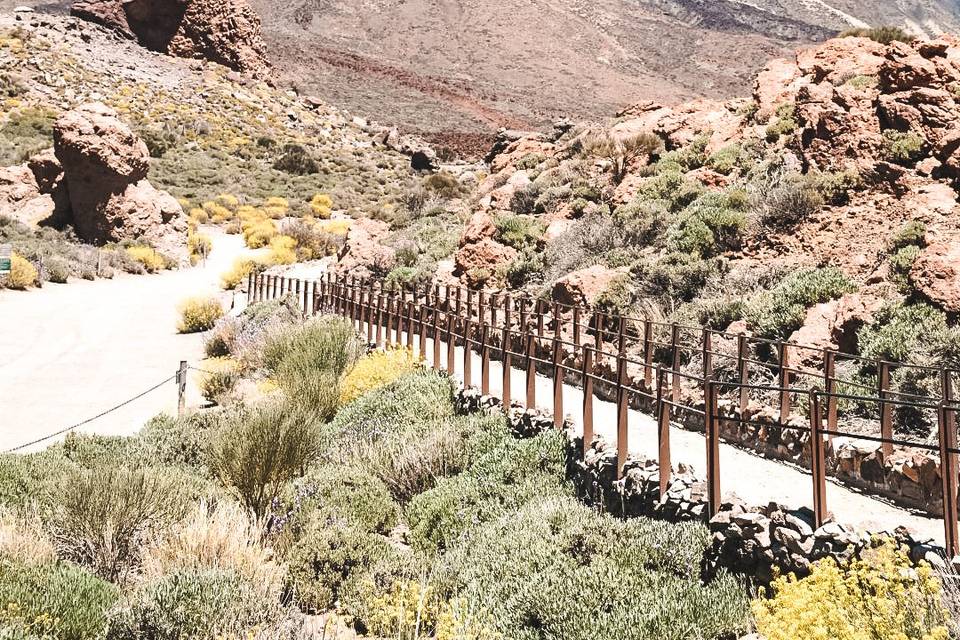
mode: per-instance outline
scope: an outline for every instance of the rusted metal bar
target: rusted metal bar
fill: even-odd
[[[528,331],[528,314],[526,306],[526,298],[524,297],[518,298],[520,318],[520,331],[521,337],[525,338]]]
[[[827,518],[826,491],[826,478],[825,455],[821,416],[821,401],[819,395],[815,392],[811,392],[810,405],[811,449],[811,468],[813,484],[814,518],[816,529],[824,524]]]
[[[626,320],[623,316],[619,316],[617,323],[617,330],[618,334],[617,339],[617,349],[618,353],[625,354],[626,352]]]
[[[658,380],[657,407],[656,413],[658,428],[658,456],[660,496],[665,496],[668,491],[672,468],[670,441],[670,405],[664,402],[662,390],[666,383],[666,374],[658,368],[657,373]]]
[[[545,312],[542,300],[538,299],[535,306],[537,317],[537,335],[541,338],[543,338],[545,329]]]
[[[748,349],[747,337],[742,334],[738,336],[738,361],[737,365],[738,377],[740,385],[739,404],[740,415],[743,416],[746,412],[749,402],[749,389],[745,386],[749,384],[749,363],[747,360],[749,352]]]
[[[680,370],[681,350],[679,338],[679,326],[674,322],[671,327],[671,357],[672,379],[672,399],[674,403],[679,403],[681,399],[681,387],[682,379],[680,375]]]
[[[824,388],[827,394],[826,398],[827,406],[827,429],[832,432],[837,430],[838,412],[838,400],[835,395],[837,388],[837,383],[835,377],[835,368],[836,354],[828,349],[824,356]],[[828,441],[832,441],[834,436],[831,433],[828,437]]]
[[[945,540],[948,559],[960,554],[960,532],[958,532],[958,508],[957,491],[958,469],[957,455],[951,451],[957,447],[956,413],[947,407],[953,404],[953,386],[950,371],[942,369],[941,376],[942,399],[938,414],[939,450],[940,454]]]
[[[376,293],[376,326],[375,345],[378,347],[383,344],[383,288],[378,286]]]
[[[617,357],[617,478],[622,478],[629,454],[628,431],[628,413],[629,397],[627,385],[627,363],[624,354],[620,353]]]
[[[502,384],[503,406],[506,411],[510,411],[512,399],[511,386],[511,378],[512,360],[510,342],[511,344],[511,301],[509,295],[504,295],[504,325],[501,345],[502,361]]]
[[[583,351],[582,375],[583,383],[583,399],[582,414],[583,436],[583,450],[585,454],[590,448],[592,444],[594,432],[593,423],[593,402],[594,390],[593,369],[593,351],[590,346],[585,345]]]
[[[485,321],[482,326],[481,335],[481,393],[488,396],[490,392],[490,327]]]
[[[386,299],[385,338],[385,346],[388,348],[392,346],[393,342],[394,317],[395,295],[395,290],[391,287],[387,294]]]
[[[885,439],[893,439],[893,406],[885,400],[889,395],[891,378],[891,368],[888,362],[881,361],[878,365],[878,374],[880,406],[880,417],[881,437]],[[882,442],[881,447],[884,460],[888,460],[893,453],[893,444],[890,442]]]
[[[285,294],[286,290],[286,283],[287,279],[281,275],[279,278],[279,298],[283,298]]]
[[[455,315],[448,309],[446,317],[447,360],[446,369],[448,374],[452,377],[455,373],[455,351],[456,345],[455,328],[456,324],[455,319]]]
[[[788,345],[780,342],[779,347],[780,364],[779,383],[781,388],[780,395],[780,420],[781,424],[787,423],[791,410],[791,397],[790,386],[791,382],[790,363],[790,349]]]
[[[463,347],[463,371],[464,387],[469,388],[472,384],[472,357],[473,353],[472,336],[472,331],[473,325],[470,313],[471,299],[468,292],[468,310],[467,315],[463,321],[464,346]]]
[[[573,307],[573,341],[576,348],[579,348],[581,344],[581,310],[579,306]]]
[[[440,307],[441,305],[439,284],[434,289],[433,303],[432,307],[433,331],[433,368],[438,371],[441,369],[441,362],[440,358],[441,354],[440,335]]]
[[[598,354],[598,359],[603,349],[603,314],[600,312],[595,312],[593,316],[593,322],[595,330],[595,347]]]
[[[653,358],[654,354],[653,333],[653,323],[649,320],[644,320],[643,348],[644,368],[644,382],[649,390],[653,382]]]
[[[712,517],[719,511],[721,503],[721,486],[719,441],[720,431],[719,398],[718,384],[712,379],[707,379],[706,384],[705,419],[706,423],[706,441],[707,453],[706,457],[707,469],[707,483],[708,513]]]
[[[418,354],[420,359],[425,360],[426,358],[426,345],[427,335],[426,318],[428,299],[428,293],[421,302],[419,306],[419,316],[418,325],[419,333],[418,337],[419,339]]]
[[[713,331],[706,326],[703,330],[702,343],[703,355],[702,353],[703,369],[702,374],[705,381],[713,378],[714,367],[713,366]]]
[[[562,428],[564,421],[564,406],[563,395],[564,373],[562,368],[563,352],[562,345],[560,341],[555,338],[553,346],[553,406],[554,424],[558,429]]]
[[[526,405],[528,409],[536,409],[536,359],[537,340],[536,336],[531,332],[527,337],[526,352]]]

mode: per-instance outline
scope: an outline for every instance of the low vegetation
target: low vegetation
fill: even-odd
[[[220,301],[215,298],[192,298],[183,302],[179,307],[181,317],[177,328],[179,332],[184,334],[204,332],[212,329],[218,320],[223,316],[224,312]]]

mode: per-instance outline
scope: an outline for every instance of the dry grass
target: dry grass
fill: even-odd
[[[180,305],[181,320],[178,325],[178,332],[183,334],[196,333],[210,330],[224,314],[222,306],[216,298],[190,298]]]
[[[223,501],[214,505],[203,501],[181,521],[156,538],[144,551],[142,565],[143,576],[148,579],[157,578],[181,570],[223,569],[233,570],[246,579],[271,591],[280,590],[286,569],[275,560],[273,551],[263,544],[264,528],[254,520],[235,502]]]
[[[43,527],[42,521],[37,513],[29,513],[23,516],[18,516],[3,508],[0,512],[0,556],[5,556],[25,563],[36,564],[52,560],[56,557],[53,544]]]

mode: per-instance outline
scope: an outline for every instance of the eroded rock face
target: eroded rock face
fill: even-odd
[[[940,305],[946,310],[953,313],[960,312],[960,242],[937,242],[925,248],[915,262],[910,273],[910,280],[914,287],[934,302]]]
[[[0,169],[0,216],[9,217],[29,225],[34,225],[52,216],[55,208],[53,199],[48,195],[42,193],[33,174],[27,165],[20,165]]]
[[[54,126],[55,157],[62,167],[75,229],[79,237],[89,242],[104,243],[128,240],[143,240],[168,253],[179,253],[185,240],[186,220],[181,206],[169,194],[155,189],[146,178],[149,167],[149,153],[143,141],[120,121],[116,112],[100,103],[91,103],[61,115]]]
[[[74,4],[71,11],[74,15],[111,27],[136,39],[145,47],[180,57],[206,59],[261,78],[269,78],[269,66],[259,17],[244,0],[84,0]]]

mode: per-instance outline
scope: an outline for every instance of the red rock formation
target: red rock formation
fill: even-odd
[[[180,57],[206,59],[260,78],[269,78],[270,72],[262,35],[260,18],[244,0],[83,0],[72,5],[72,14],[108,26],[136,39],[145,47]]]

